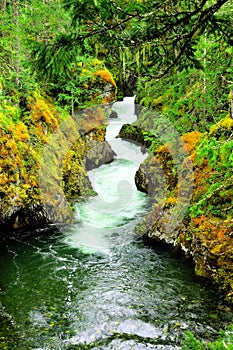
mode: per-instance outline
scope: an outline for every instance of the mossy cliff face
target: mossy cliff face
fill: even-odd
[[[53,131],[57,127],[59,120],[59,115],[51,103],[44,98],[37,92],[34,96],[29,98],[28,108],[30,113],[25,114],[23,119],[19,119],[20,115],[20,109],[12,106],[4,106],[1,115],[1,135],[0,162],[1,172],[0,176],[1,196],[1,225],[7,228],[17,228],[21,226],[21,213],[27,211],[36,213],[38,208],[41,206],[38,184],[38,172],[41,153],[41,149],[46,140],[48,133]],[[42,211],[38,210],[41,214],[42,219],[41,223],[46,222],[46,217]],[[27,224],[31,221],[28,215]]]
[[[196,274],[211,278],[219,284],[221,289],[228,300],[233,303],[233,206],[233,178],[232,143],[233,121],[228,114],[226,117],[211,127],[210,131],[207,135],[203,135],[201,141],[193,152],[195,171],[195,186],[190,211],[190,221],[188,227],[188,236],[190,239],[190,253],[195,263]]]
[[[51,135],[57,131],[59,123],[62,123],[68,116],[62,115],[49,99],[38,92],[28,98],[28,111],[19,119],[13,119],[13,116],[6,112],[2,116],[1,154],[0,158],[1,164],[1,174],[0,178],[1,192],[1,216],[0,221],[1,225],[5,230],[39,226],[47,224],[49,220],[48,216],[43,207],[43,202],[40,193],[39,173],[43,154],[43,150]],[[51,172],[52,176],[50,180],[52,184],[56,184],[59,190],[59,175],[56,170],[56,154],[51,154],[51,163],[53,168]],[[50,200],[51,207],[56,206],[56,202],[51,196]],[[16,109],[13,112],[20,115],[21,111]],[[65,219],[62,216],[60,220]]]
[[[51,220],[51,212],[53,221],[63,223],[70,219],[63,207],[62,201],[59,202],[59,198],[64,198],[64,192],[67,198],[75,198],[88,195],[93,193],[85,166],[85,157],[91,147],[90,140],[103,143],[104,139],[106,124],[103,108],[95,109],[91,117],[95,119],[96,124],[84,118],[83,123],[88,125],[78,125],[67,113],[55,106],[53,100],[40,92],[36,92],[27,97],[27,105],[23,110],[19,107],[4,103],[1,105],[0,120],[0,195],[1,199],[0,206],[0,227],[3,234],[9,230],[38,227],[48,224]],[[46,171],[46,166],[49,171],[49,179],[46,185],[50,190],[46,190],[46,207],[44,203],[45,199],[41,195],[41,172]],[[107,78],[101,83],[101,74],[97,70],[99,80],[103,87],[106,85]],[[51,153],[46,160],[45,155],[51,147]],[[71,131],[73,122],[75,124],[73,128],[74,132]],[[114,82],[112,90],[116,91]],[[104,98],[104,94],[101,102],[105,102]],[[50,210],[50,217],[46,209]],[[112,79],[110,73],[106,70],[110,77]]]
[[[233,188],[232,170],[233,162],[229,160],[232,152],[232,142],[233,120],[228,116],[211,128],[209,133],[202,134],[198,131],[185,134],[181,137],[188,152],[186,161],[193,163],[193,184],[191,200],[185,214],[181,213],[182,220],[179,219],[179,210],[174,217],[174,213],[178,207],[180,189],[181,185],[169,149],[166,145],[158,147],[154,154],[141,165],[136,176],[138,187],[142,186],[143,190],[152,194],[153,208],[139,228],[145,232],[145,237],[153,242],[162,242],[171,246],[176,250],[181,250],[187,258],[191,258],[194,263],[196,274],[211,279],[218,284],[221,291],[227,300],[232,303],[233,299]],[[154,188],[154,192],[148,189],[148,184]]]

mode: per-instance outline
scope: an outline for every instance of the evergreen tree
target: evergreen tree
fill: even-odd
[[[168,72],[174,67],[178,70],[191,65],[201,67],[195,56],[195,49],[199,36],[205,32],[213,32],[225,39],[226,43],[232,44],[232,34],[231,17],[226,15],[225,11],[218,11],[229,1],[225,0],[208,1],[204,0],[180,1],[172,2],[168,0],[162,3],[158,0],[150,1],[142,1],[84,0],[79,1],[71,0],[64,0],[64,6],[71,13],[74,32],[56,38],[46,49],[46,56],[43,47],[36,47],[40,62],[48,66],[48,62],[54,62],[54,56],[61,54],[62,47],[73,52],[74,47],[84,51],[88,47],[91,55],[95,55],[94,49],[89,49],[94,40],[105,49],[107,54],[111,56],[117,47],[124,49],[128,48],[135,53],[135,58],[148,54],[153,61],[154,68],[157,76],[161,76]],[[150,52],[145,53],[145,44],[150,44]],[[64,64],[67,64],[68,57],[63,50]],[[51,44],[54,48],[49,50]]]

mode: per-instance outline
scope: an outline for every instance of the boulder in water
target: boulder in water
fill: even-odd
[[[118,115],[116,111],[112,110],[111,111],[109,117],[110,118],[118,118]]]
[[[87,152],[84,157],[84,162],[86,170],[91,170],[105,164],[109,163],[113,161],[116,155],[114,151],[111,148],[108,142],[106,141],[101,142],[96,140],[91,140],[89,146],[89,148]]]

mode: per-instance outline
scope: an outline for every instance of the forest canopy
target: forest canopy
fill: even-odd
[[[80,1],[72,0],[64,0],[64,8],[69,11],[71,19],[71,26],[68,32],[62,33],[43,45],[35,45],[33,52],[38,68],[46,67],[48,73],[52,61],[59,57],[58,65],[63,63],[66,67],[78,53],[84,54],[95,55],[98,46],[99,53],[105,57],[110,55],[116,62],[120,52],[126,49],[136,52],[150,49],[150,54],[154,70],[144,74],[153,74],[157,77],[163,76],[173,68],[180,69],[193,66],[201,69],[202,63],[195,55],[199,39],[204,33],[208,36],[213,34],[216,42],[224,41],[226,45],[231,46],[233,42],[232,23],[232,13],[229,9],[231,1],[222,0],[212,1],[156,1],[142,1],[84,0]],[[62,54],[65,60],[60,59]]]
[[[59,101],[59,94],[63,105],[65,100],[71,93],[82,96],[76,100],[83,103],[84,98],[81,93],[84,78],[82,74],[83,66],[90,72],[93,66],[93,58],[102,61],[112,72],[117,82],[120,95],[127,93],[127,89],[123,91],[129,80],[133,81],[135,89],[137,82],[144,82],[152,79],[157,81],[172,74],[193,69],[207,73],[210,69],[209,62],[214,60],[221,64],[221,74],[227,87],[231,89],[231,76],[233,32],[232,19],[233,8],[231,0],[210,0],[173,1],[117,0],[39,0],[12,1],[2,0],[0,4],[1,11],[0,62],[1,77],[0,82],[2,92],[1,96],[17,103],[22,100],[22,95],[27,95],[28,91],[35,90],[36,85],[43,88]]]

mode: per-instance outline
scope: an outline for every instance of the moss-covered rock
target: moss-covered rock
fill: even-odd
[[[62,175],[63,185],[64,191],[68,199],[74,199],[80,196],[85,196],[91,194],[92,187],[85,168],[83,157],[85,150],[85,144],[81,138],[80,138],[70,150],[69,150],[64,162]]]
[[[84,157],[84,162],[86,170],[91,170],[105,164],[109,163],[113,161],[116,155],[114,151],[111,148],[108,142],[104,141],[101,142],[96,140],[91,140],[93,141],[90,141],[88,149]]]
[[[147,239],[156,242],[163,242],[171,246],[176,250],[181,250],[187,258],[191,258],[194,264],[196,274],[203,277],[209,278],[218,284],[220,289],[227,300],[233,303],[233,189],[233,182],[232,173],[233,163],[230,162],[232,130],[233,124],[232,120],[228,116],[213,126],[208,134],[202,134],[196,131],[183,135],[182,140],[187,151],[187,158],[193,162],[193,190],[189,208],[180,221],[178,216],[173,215],[179,200],[180,181],[177,177],[177,171],[174,167],[171,153],[166,145],[158,148],[154,156],[161,167],[166,180],[164,196],[155,201],[152,209],[145,219],[143,224]],[[144,190],[148,188],[149,180],[156,188],[156,181],[151,181],[152,177],[157,177],[157,164],[151,162],[151,168],[143,165],[150,164],[149,159],[140,166],[139,171],[144,173],[141,177],[141,185]],[[214,162],[212,157],[216,157]]]
[[[85,167],[84,157],[91,148],[90,141],[94,140],[103,145],[105,133],[105,113],[103,107],[90,108],[81,112],[79,120],[70,117],[66,112],[55,106],[54,101],[41,91],[36,91],[29,96],[25,97],[26,104],[23,109],[6,103],[2,101],[0,117],[0,196],[1,200],[0,207],[0,226],[3,231],[42,226],[51,222],[59,222],[63,223],[71,219],[65,197],[74,199],[80,196],[94,194]],[[103,66],[100,70],[99,65],[93,74],[93,84],[101,85],[102,91],[101,102],[111,102],[115,99],[116,85],[109,71]],[[99,158],[98,165],[102,162]],[[93,98],[92,104],[96,103]],[[109,83],[112,88],[109,90]],[[106,91],[110,91],[110,96]]]
[[[132,124],[124,124],[121,129],[118,136],[119,137],[123,139],[134,141],[149,148],[151,144],[151,141],[147,139],[147,135],[148,133],[140,127],[134,124],[134,123]]]
[[[81,68],[82,66],[81,75],[83,78],[84,97],[86,106],[92,106],[95,104],[101,104],[99,103],[106,104],[111,103],[116,100],[117,88],[115,81],[111,73],[104,64],[104,62],[97,59],[92,59],[88,63],[88,65],[84,64],[80,62]]]
[[[98,77],[102,86],[102,98],[103,98],[102,102],[103,104],[110,103],[116,100],[116,94],[117,90],[116,88],[116,84],[109,70],[105,67],[103,68],[98,70],[93,74],[97,77]]]

